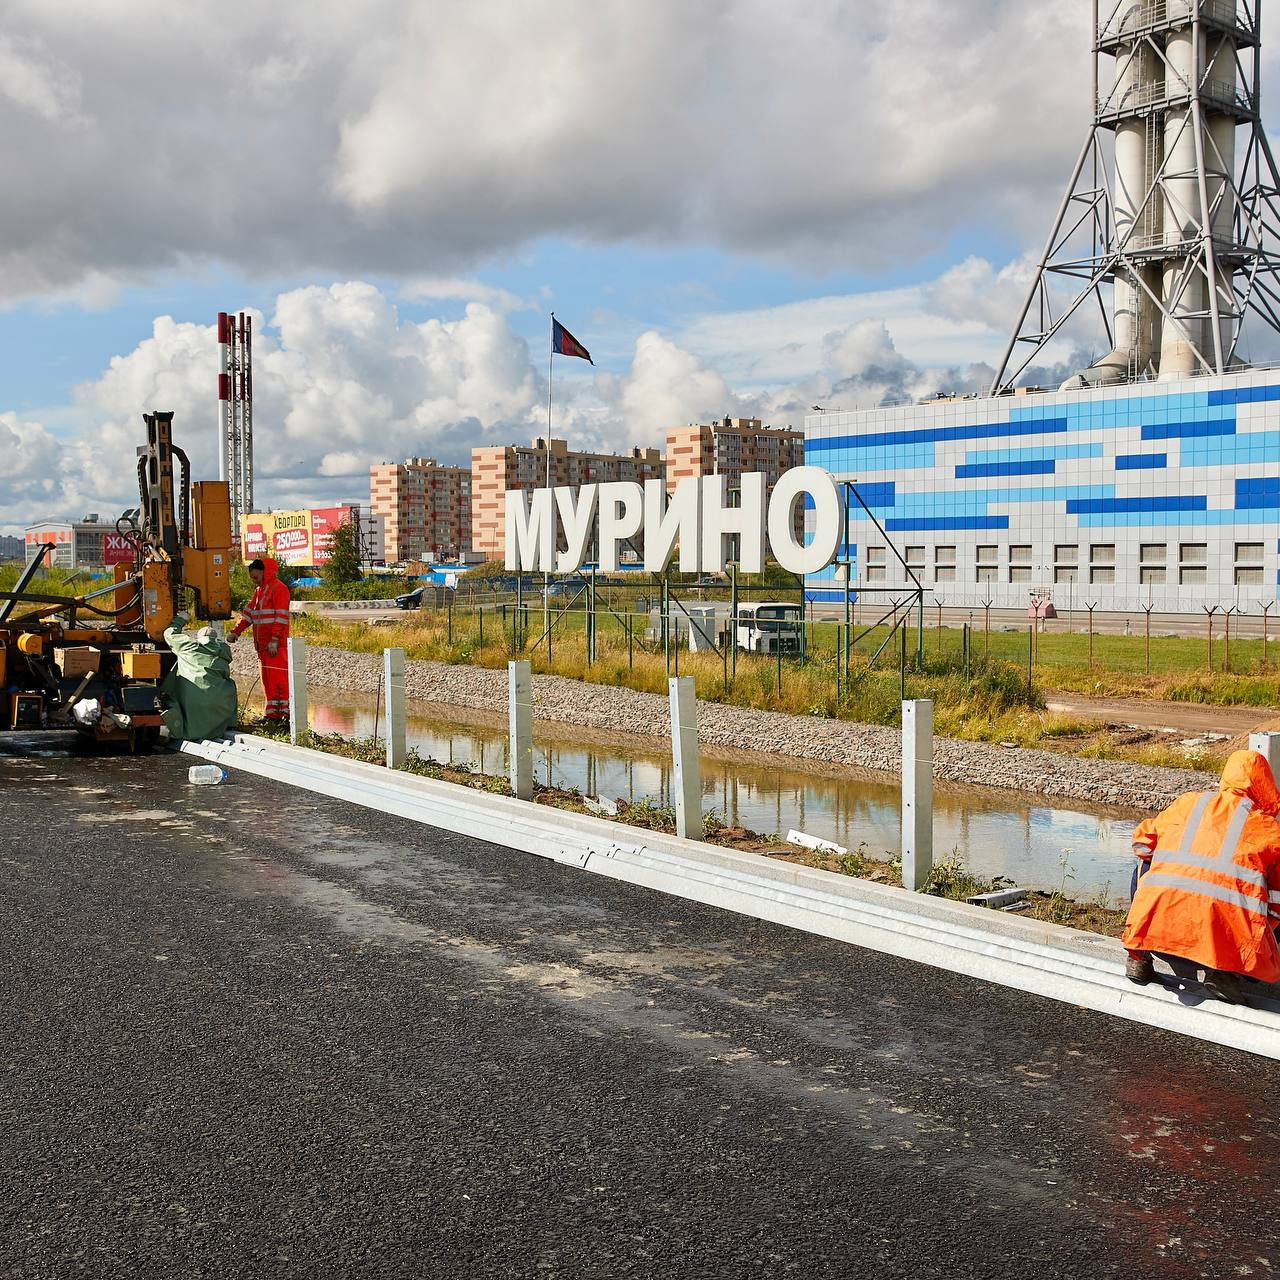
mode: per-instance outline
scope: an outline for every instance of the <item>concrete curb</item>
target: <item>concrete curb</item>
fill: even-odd
[[[231,741],[184,743],[185,752],[229,767],[654,890],[1196,1038],[1280,1060],[1280,1000],[1261,994],[1246,1008],[1204,999],[1157,984],[1140,989],[1123,978],[1124,953],[1117,940],[786,863],[771,862],[753,855],[403,773],[249,735],[236,735]]]

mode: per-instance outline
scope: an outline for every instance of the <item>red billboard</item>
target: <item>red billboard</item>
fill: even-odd
[[[132,563],[135,557],[135,546],[129,539],[117,533],[107,533],[103,535],[103,564],[108,567],[116,565]]]
[[[311,509],[311,539],[315,565],[327,562],[332,554],[335,532],[339,526],[350,521],[350,509],[346,507],[330,507],[332,508]]]
[[[255,513],[245,517],[242,527],[242,548],[246,560],[270,555],[283,565],[319,567],[325,564],[331,557],[336,529],[351,518],[351,508],[343,506],[267,513]]]

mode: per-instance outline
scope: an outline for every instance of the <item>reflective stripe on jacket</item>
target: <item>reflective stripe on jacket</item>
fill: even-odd
[[[1182,957],[1206,967],[1245,974],[1267,981],[1280,981],[1280,958],[1272,928],[1272,913],[1280,904],[1280,828],[1275,817],[1280,797],[1264,757],[1244,750],[1229,757],[1218,792],[1182,795],[1160,815],[1141,824],[1134,834],[1134,853],[1150,860],[1150,870],[1139,880],[1122,939],[1129,950],[1154,951]]]
[[[287,585],[278,578],[276,560],[264,559],[264,576],[262,584],[258,586],[241,612],[241,619],[232,630],[238,635],[251,626],[253,630],[253,641],[256,649],[263,650],[273,638],[282,644],[289,634],[290,612],[290,595]]]

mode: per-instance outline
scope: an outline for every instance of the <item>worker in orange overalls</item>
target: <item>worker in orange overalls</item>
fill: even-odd
[[[1188,960],[1205,971],[1205,986],[1232,1004],[1244,1000],[1240,974],[1264,982],[1280,981],[1280,958],[1274,928],[1280,917],[1280,795],[1266,758],[1254,751],[1236,751],[1227,759],[1218,792],[1184,794],[1155,818],[1144,820],[1134,832],[1133,846],[1140,872],[1122,940],[1129,954],[1125,976],[1141,986],[1155,977],[1151,953]]]
[[[259,660],[265,701],[264,720],[287,720],[289,713],[289,693],[287,659],[291,597],[287,586],[277,575],[277,563],[273,558],[253,560],[248,567],[249,575],[255,585],[255,590],[244,608],[240,619],[228,634],[227,639],[233,643],[246,628],[252,626],[254,646]]]

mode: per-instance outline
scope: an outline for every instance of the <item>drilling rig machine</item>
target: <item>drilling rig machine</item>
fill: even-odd
[[[148,749],[159,740],[164,704],[159,685],[176,660],[161,638],[171,619],[186,606],[201,620],[216,620],[230,617],[231,524],[228,485],[220,480],[191,483],[187,455],[172,442],[172,412],[144,415],[148,443],[138,451],[137,470],[140,503],[138,518],[120,517],[115,531],[133,545],[133,563],[114,566],[114,583],[75,597],[40,594],[30,586],[54,544],[42,545],[11,592],[0,592],[0,730],[73,728],[96,742],[121,744],[133,751]],[[181,465],[178,488],[174,483],[174,459]]]

